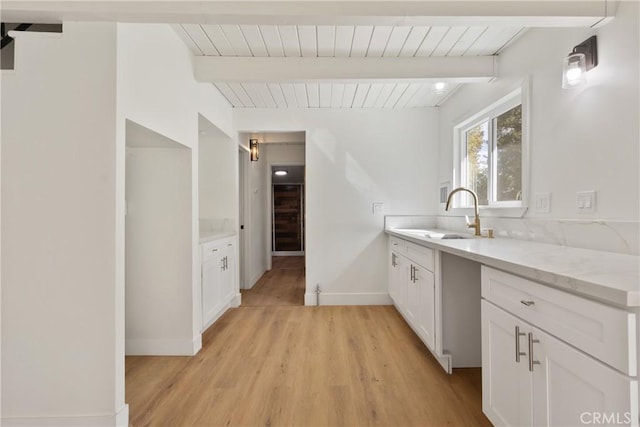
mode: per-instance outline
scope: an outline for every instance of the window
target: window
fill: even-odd
[[[458,184],[476,191],[480,205],[492,208],[517,208],[524,207],[522,202],[524,192],[527,160],[526,139],[523,124],[522,90],[519,89],[454,128],[454,153],[455,161],[454,170],[459,171],[453,180]],[[460,196],[458,207],[469,207],[473,205],[471,196],[465,193]]]

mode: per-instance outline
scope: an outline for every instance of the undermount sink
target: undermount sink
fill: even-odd
[[[474,237],[470,235],[433,231],[418,229],[398,229],[395,231],[416,235],[416,236],[428,238],[436,240],[460,239],[469,239]]]
[[[468,236],[456,234],[444,234],[438,233],[428,234],[429,233],[425,234],[425,237],[435,239],[467,239],[472,237]]]

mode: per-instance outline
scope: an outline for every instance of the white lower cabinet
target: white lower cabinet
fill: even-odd
[[[391,298],[396,306],[403,305],[406,298],[406,294],[404,297],[400,294],[401,290],[401,284],[404,280],[402,276],[404,272],[404,264],[406,259],[393,250],[389,252],[390,257],[389,280],[388,279],[389,287],[389,293]]]
[[[222,276],[223,260],[222,253],[219,248],[215,247],[207,249],[207,255],[203,254],[202,269],[202,311],[203,329],[213,321],[222,307]]]
[[[229,303],[234,296],[234,292],[236,285],[236,278],[235,274],[236,270],[235,253],[235,247],[234,242],[231,240],[224,243],[225,245],[223,253],[223,267],[221,270],[222,275],[221,284],[221,298],[224,304]]]
[[[235,291],[236,286],[235,265],[235,237],[231,237],[206,243],[202,245],[202,256],[201,277],[202,295],[201,293],[202,305],[202,320],[203,330],[212,324],[225,310],[231,306]]]
[[[626,376],[540,330],[533,328],[531,333],[533,341],[532,346],[533,361],[540,363],[533,366],[533,425],[566,426],[593,423],[594,416],[603,419],[605,415],[611,420],[600,424],[638,425],[637,394],[638,386],[637,379]]]
[[[418,302],[417,319],[418,334],[429,348],[435,349],[435,281],[434,272],[418,265],[414,266],[414,287],[418,288],[417,298]]]
[[[433,251],[427,248],[419,248],[415,245],[392,237],[390,244],[389,292],[397,309],[422,340],[433,351],[435,347],[435,280],[433,268]],[[410,251],[408,245],[412,245]],[[406,255],[411,253],[411,257]]]
[[[508,313],[483,300],[481,304],[482,320],[482,384],[483,410],[493,424],[507,426],[524,426],[532,424],[532,406],[531,401],[532,377],[529,372],[527,363],[526,338],[527,325]]]
[[[482,352],[483,410],[494,425],[531,426],[626,425],[638,425],[638,377],[629,376],[619,371],[531,323],[524,321],[487,299],[482,299]],[[505,282],[505,273],[483,267],[483,298],[488,295],[485,291],[492,276]],[[537,301],[535,288],[531,288],[530,298],[521,300],[521,305],[535,310]],[[573,295],[565,294],[571,298],[581,298]],[[562,312],[556,321],[561,322]]]

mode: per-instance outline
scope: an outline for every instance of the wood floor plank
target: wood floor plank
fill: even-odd
[[[241,290],[242,298],[242,306],[272,306],[289,305],[300,306],[304,304],[305,284],[305,260],[304,256],[278,256],[272,258],[272,269],[264,274],[250,290]]]
[[[454,370],[454,375],[447,375],[392,306],[327,307],[257,306],[232,309],[204,333],[202,351],[194,357],[126,357],[126,386],[132,426],[351,426],[358,425],[389,426],[491,425],[481,412],[480,369]]]

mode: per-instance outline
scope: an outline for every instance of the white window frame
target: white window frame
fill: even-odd
[[[529,82],[526,78],[519,87],[478,112],[460,122],[454,127],[453,144],[454,157],[453,178],[454,187],[462,186],[466,181],[467,164],[466,135],[467,131],[486,121],[494,122],[489,128],[491,133],[495,126],[495,119],[500,115],[519,105],[522,105],[522,163],[521,167],[522,179],[521,200],[513,201],[495,201],[497,181],[496,177],[497,171],[493,166],[496,156],[496,150],[493,134],[488,135],[490,155],[488,159],[490,176],[488,187],[488,205],[479,205],[484,215],[493,216],[522,217],[528,208],[529,170]],[[474,206],[467,204],[470,198],[460,197],[458,202],[454,199],[454,210],[468,210]]]

